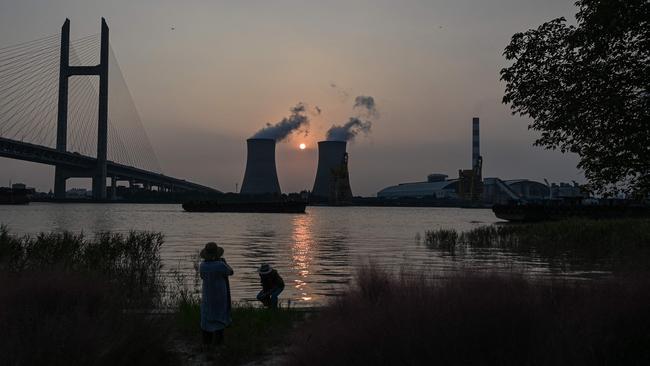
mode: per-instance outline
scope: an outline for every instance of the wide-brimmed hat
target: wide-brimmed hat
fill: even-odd
[[[222,256],[224,252],[223,248],[218,246],[215,242],[208,242],[205,246],[201,251],[200,254],[201,258],[203,258],[207,260],[214,260],[218,259]]]
[[[258,270],[259,274],[265,275],[271,273],[273,269],[269,264],[262,264]]]

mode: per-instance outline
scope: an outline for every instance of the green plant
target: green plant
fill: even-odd
[[[398,276],[371,265],[361,269],[353,286],[293,333],[288,365],[481,365],[543,365],[646,364],[650,356],[650,318],[647,307],[650,302],[650,283],[647,276],[588,282],[550,281],[540,282],[529,281],[517,274],[492,274],[463,272],[447,278],[434,277],[425,272]],[[377,279],[381,279],[381,295],[363,289],[375,287]]]
[[[587,267],[593,269],[600,269],[622,271],[650,271],[650,219],[627,219],[605,220],[573,219],[568,220],[527,224],[513,224],[484,226],[460,233],[453,230],[440,230],[428,231],[425,235],[426,244],[435,249],[449,249],[443,244],[447,238],[453,238],[456,233],[455,247],[488,248],[501,248],[525,255],[538,256],[557,265],[567,267]]]
[[[126,364],[151,365],[168,365],[177,363],[176,356],[171,352],[168,322],[163,318],[153,316],[149,313],[159,304],[165,289],[159,253],[164,237],[159,233],[132,232],[127,235],[106,233],[100,233],[90,240],[83,235],[66,232],[42,233],[36,236],[13,237],[4,226],[0,228],[0,329],[0,352],[3,364],[12,365],[39,364],[60,365],[83,364],[105,365]]]
[[[449,229],[438,229],[434,230],[425,232],[425,244],[429,247],[439,249],[448,250],[453,254],[458,243],[458,239],[459,235],[455,230]]]
[[[5,227],[0,227],[0,272],[23,273],[29,271],[58,271],[76,273],[84,273],[108,279],[121,289],[125,299],[134,306],[151,306],[159,300],[164,290],[164,283],[160,271],[162,265],[159,252],[165,238],[159,233],[131,231],[128,235],[104,232],[96,234],[93,239],[88,239],[84,235],[65,232],[41,233],[34,237],[30,236],[15,237],[10,235]]]

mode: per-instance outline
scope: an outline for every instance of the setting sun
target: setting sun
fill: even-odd
[[[305,143],[301,143],[299,146],[300,149],[302,150],[306,149],[306,145]]]

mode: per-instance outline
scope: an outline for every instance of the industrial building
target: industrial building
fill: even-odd
[[[482,192],[479,198],[480,202],[486,204],[504,204],[513,201],[534,201],[550,199],[550,189],[546,184],[526,179],[502,180],[498,178],[485,178],[482,183]],[[463,201],[459,192],[461,188],[459,179],[449,179],[443,174],[431,174],[425,182],[404,183],[382,189],[376,194],[379,199],[420,199],[453,200]],[[566,184],[561,185],[567,190]]]
[[[482,179],[482,158],[480,155],[480,119],[475,116],[472,120],[471,168],[458,170],[458,179],[449,180],[447,175],[435,173],[428,176],[426,182],[404,183],[400,184],[383,189],[377,193],[377,197],[381,199],[397,199],[401,198],[405,199],[424,198],[436,200],[451,200],[477,202],[481,200],[483,190]]]
[[[457,191],[458,179],[451,180],[447,180],[448,175],[442,174],[431,174],[427,177],[427,181],[422,182],[404,183],[388,187],[383,189],[377,193],[377,197],[381,199],[417,198],[422,199],[428,198],[441,199],[458,199]]]
[[[526,179],[518,179],[514,180],[506,180],[505,182],[511,190],[515,192],[519,197],[524,198],[528,200],[541,200],[549,198],[549,187],[543,183],[530,180]]]
[[[240,193],[246,195],[280,195],[281,191],[277,174],[275,158],[275,150],[276,142],[274,139],[254,138],[247,139],[247,161],[245,173]]]
[[[317,170],[313,188],[311,194],[310,201],[316,203],[328,203],[334,205],[340,205],[350,203],[353,198],[349,180],[348,161],[348,155],[346,151],[347,142],[343,141],[320,141],[318,144],[319,155]]]
[[[549,198],[549,187],[543,183],[538,182],[526,179],[502,180],[498,178],[485,178],[483,182],[483,192],[482,201],[488,204],[505,204],[514,201],[537,201]]]
[[[378,199],[397,200],[401,199],[406,200],[420,199],[438,202],[445,201],[450,203],[480,205],[505,204],[513,201],[526,202],[553,199],[577,199],[586,197],[576,182],[572,185],[564,183],[550,185],[548,182],[543,183],[525,179],[503,180],[495,177],[482,179],[482,165],[483,159],[480,153],[480,120],[475,117],[472,122],[471,169],[459,169],[458,174],[458,179],[448,179],[448,175],[440,174],[430,174],[425,182],[404,183],[382,189],[377,194]]]
[[[503,181],[497,178],[486,178],[483,183],[484,189],[483,201],[492,204],[504,204],[513,201],[519,201],[532,202],[544,200],[578,200],[589,197],[584,191],[575,181],[573,184],[563,183],[555,183],[549,184],[545,179],[545,183],[525,179],[507,180]]]
[[[573,184],[565,183],[561,183],[557,184],[555,183],[551,184],[550,199],[578,199],[587,198],[590,196],[574,181]]]

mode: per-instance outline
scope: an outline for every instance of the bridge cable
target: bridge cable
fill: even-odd
[[[113,74],[117,76],[118,84],[124,90],[118,90],[118,92],[123,93],[126,97],[127,108],[129,108],[132,120],[131,123],[131,130],[135,132],[134,136],[137,138],[135,146],[137,148],[138,160],[143,168],[159,172],[161,171],[160,165],[158,159],[147,135],[144,126],[140,117],[131,92],[126,83],[123,74],[112,47],[111,46],[109,54],[114,67]]]
[[[46,105],[49,104],[49,108],[41,108],[41,111],[45,110],[45,114],[46,116],[50,115],[50,111],[56,109],[58,106],[58,91],[56,87],[58,83],[58,76],[54,80],[53,91],[47,99],[50,103],[45,103]],[[41,141],[42,132],[45,126],[47,126],[49,121],[46,118],[42,117],[42,119],[36,119],[36,121],[42,121],[37,123],[34,129],[40,127],[38,132],[33,136],[35,136],[34,141]],[[56,131],[56,126],[54,123],[53,130]],[[50,145],[44,143],[45,146]],[[39,118],[41,115],[39,113]]]
[[[17,139],[52,147],[56,144],[56,124],[58,105],[58,64],[60,52],[59,35],[51,35],[27,42],[0,48],[0,136]],[[160,172],[160,164],[147,134],[112,48],[110,46],[109,63],[109,99],[109,114],[108,123],[109,143],[108,150],[110,159],[122,164]],[[98,81],[96,77],[86,76],[70,77],[68,101],[68,124],[69,142],[68,146],[71,150],[92,156],[96,156]],[[95,34],[70,41],[70,66],[89,65],[92,59],[97,62],[99,35]]]
[[[57,82],[58,78],[58,47],[54,36],[52,44],[45,47],[41,43],[36,49],[26,50],[14,47],[14,53],[12,62],[4,62],[6,72],[0,73],[0,79],[4,81],[3,86],[0,90],[0,95],[4,95],[0,108],[2,114],[0,120],[0,133],[4,136],[18,138],[32,142],[43,142],[42,129],[49,122],[46,116],[50,116],[57,105],[55,98],[58,94]],[[70,42],[72,46],[78,45],[84,49],[93,42],[94,35]],[[21,62],[29,56],[29,61],[17,66],[15,65]],[[23,58],[16,58],[15,52],[22,54]],[[45,95],[49,91],[49,98]],[[28,46],[34,47],[34,43]],[[44,52],[47,48],[50,52]],[[24,132],[29,130],[30,134]]]

